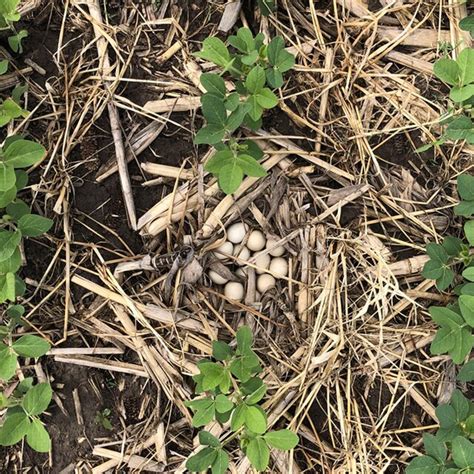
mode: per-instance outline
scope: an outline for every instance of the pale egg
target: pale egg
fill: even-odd
[[[271,260],[269,268],[270,272],[274,275],[275,278],[279,278],[286,277],[288,274],[288,261],[284,258],[278,257]]]
[[[250,257],[250,253],[249,249],[245,246],[236,246],[233,254],[234,256],[239,258],[243,260],[248,260]]]
[[[230,282],[225,285],[224,290],[224,295],[228,298],[233,300],[240,301],[244,298],[244,288],[242,284],[238,282]]]
[[[212,270],[209,271],[209,276],[211,280],[215,283],[219,285],[222,285],[228,282],[228,280],[216,272]]]
[[[262,274],[269,268],[271,257],[267,254],[263,254],[258,256],[257,256],[255,260],[255,264],[257,268],[255,270],[257,274]]]
[[[247,231],[248,227],[246,224],[242,223],[239,222],[232,225],[227,229],[227,237],[229,241],[235,244],[241,243],[245,236]]]
[[[282,246],[278,246],[272,249],[269,253],[270,255],[275,257],[279,257],[283,255],[286,249]],[[266,245],[266,249],[269,249],[273,247],[277,244],[278,240],[273,238],[269,238],[267,241]]]
[[[234,247],[232,243],[228,241],[226,241],[216,249],[215,250],[216,257],[222,260],[229,258],[227,257],[233,254]]]
[[[266,238],[262,232],[258,230],[255,230],[251,232],[247,241],[247,246],[249,250],[254,251],[258,251],[262,250],[265,246],[266,242]]]
[[[257,290],[262,294],[267,291],[275,287],[276,282],[272,275],[267,274],[263,274],[258,277],[257,282]]]

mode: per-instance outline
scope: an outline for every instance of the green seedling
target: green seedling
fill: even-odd
[[[40,145],[32,141],[22,139],[18,137],[10,137],[0,151],[0,215],[4,214],[0,219],[0,304],[9,301],[14,302],[16,297],[22,295],[24,285],[16,274],[21,266],[21,255],[20,246],[22,237],[36,237],[48,231],[52,225],[52,220],[31,213],[29,206],[16,197],[18,192],[27,185],[27,175],[23,169],[39,162],[45,154],[45,149]]]
[[[439,421],[439,428],[436,435],[425,434],[423,438],[426,455],[416,457],[411,461],[406,470],[406,474],[466,474],[474,471],[474,445],[470,440],[474,438],[474,403],[468,400],[459,390],[454,390],[450,403],[441,405],[436,408],[436,415]]]
[[[267,415],[260,405],[268,388],[258,376],[262,370],[258,356],[252,349],[253,336],[250,329],[244,325],[236,332],[236,349],[221,341],[214,341],[212,355],[214,360],[203,360],[198,363],[200,373],[192,377],[196,383],[196,392],[200,397],[185,404],[194,412],[192,423],[197,428],[205,426],[214,420],[223,425],[229,423],[232,434],[225,434],[219,439],[207,431],[199,432],[199,441],[204,448],[187,460],[186,467],[192,472],[201,472],[211,468],[213,474],[222,474],[226,472],[229,462],[229,456],[224,448],[226,444],[236,439],[252,465],[258,471],[264,471],[269,465],[270,449],[291,450],[299,443],[299,437],[288,429],[268,431]]]
[[[232,135],[243,125],[254,131],[261,126],[264,111],[276,107],[279,101],[272,89],[280,88],[284,84],[283,74],[291,69],[295,62],[294,56],[287,52],[282,37],[275,37],[268,46],[264,45],[264,37],[261,33],[254,37],[248,28],[240,28],[236,34],[228,39],[228,45],[218,38],[212,37],[204,40],[202,50],[194,55],[212,63],[223,69],[221,73],[204,73],[201,77],[201,83],[206,92],[201,99],[201,109],[207,123],[196,135],[194,142],[198,145],[202,144],[213,145],[216,150],[215,155],[205,164],[205,169],[217,177],[221,189],[227,194],[232,194],[239,188],[244,176],[261,177],[266,175],[266,171],[259,162],[264,155],[256,143],[250,140],[240,141]],[[235,90],[229,92],[223,76],[226,72],[234,80]]]
[[[439,325],[439,329],[431,345],[431,353],[436,355],[448,353],[457,365],[463,362],[474,346],[473,330],[474,326],[474,259],[471,249],[474,245],[474,220],[468,220],[464,225],[465,240],[453,237],[446,237],[441,244],[432,243],[428,244],[426,249],[430,259],[425,265],[422,273],[425,278],[436,280],[437,289],[446,290],[454,283],[458,283],[454,290],[458,297],[456,302],[446,307],[434,306],[429,309],[432,319]],[[471,216],[474,209],[474,177],[469,175],[460,175],[457,181],[458,191],[462,201],[454,208],[457,214]]]
[[[33,449],[39,452],[48,452],[51,448],[51,440],[48,433],[40,419],[40,415],[48,408],[52,398],[52,393],[51,386],[47,383],[41,383],[33,386],[33,378],[25,378],[16,388],[11,396],[7,397],[2,393],[0,393],[0,409],[6,409],[3,423],[0,427],[0,446],[11,446],[17,443],[26,437],[27,444]]]
[[[95,419],[95,423],[102,426],[104,428],[108,430],[112,430],[113,426],[110,419],[111,414],[111,410],[108,408],[106,408],[101,411],[97,413]]]

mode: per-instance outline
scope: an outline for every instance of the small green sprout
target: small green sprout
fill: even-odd
[[[253,338],[251,331],[246,325],[237,330],[236,338],[237,342],[235,350],[226,342],[214,341],[212,355],[215,362],[206,359],[197,363],[200,373],[192,377],[196,383],[196,393],[202,396],[185,404],[195,412],[192,421],[194,427],[203,427],[214,420],[223,425],[230,421],[230,429],[233,433],[220,439],[204,430],[199,433],[199,441],[204,448],[187,460],[186,467],[193,472],[201,472],[211,468],[213,474],[222,474],[226,472],[229,462],[229,456],[224,448],[227,443],[236,438],[240,440],[240,446],[255,469],[263,472],[269,465],[270,449],[289,450],[295,448],[299,441],[298,435],[287,429],[268,431],[267,415],[260,405],[266,394],[267,386],[258,376],[262,370],[258,356],[252,349]]]
[[[95,423],[102,426],[104,428],[108,430],[112,430],[113,426],[110,420],[111,412],[110,408],[106,408],[101,411],[97,412],[95,419]]]

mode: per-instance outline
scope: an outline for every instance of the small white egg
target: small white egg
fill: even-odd
[[[228,280],[216,272],[212,270],[209,271],[209,276],[211,280],[215,283],[219,285],[222,285],[228,282]]]
[[[236,246],[234,250],[234,256],[239,258],[243,260],[248,260],[250,257],[250,253],[249,249],[245,246]]]
[[[229,241],[235,244],[241,243],[244,238],[247,231],[248,227],[246,224],[242,223],[239,222],[232,225],[227,229],[227,236]]]
[[[255,260],[255,264],[257,268],[255,270],[257,274],[262,274],[269,268],[271,257],[267,254],[263,254],[258,256],[257,256]]]
[[[220,245],[216,250],[215,248],[215,254],[219,259],[224,260],[228,258],[228,256],[233,254],[234,247],[232,243],[228,241],[225,241],[224,243]]]
[[[240,301],[244,298],[244,288],[242,284],[238,282],[230,282],[225,285],[224,289],[224,293],[226,297],[233,300]]]
[[[275,279],[271,275],[267,274],[263,274],[258,277],[257,282],[257,288],[259,292],[263,293],[269,290],[274,287],[276,283]]]
[[[258,251],[262,250],[265,246],[266,242],[266,238],[262,232],[258,230],[255,230],[251,232],[247,241],[247,247],[252,251]]]
[[[275,257],[279,257],[283,255],[286,249],[282,246],[278,246],[269,252],[270,255]],[[269,238],[267,241],[266,245],[266,249],[269,249],[273,247],[277,244],[278,240],[277,240],[273,238]]]
[[[242,278],[245,279],[247,278],[247,268],[243,267],[239,267],[236,271],[235,273],[237,276]]]
[[[278,257],[273,259],[272,258],[269,268],[270,272],[271,271],[275,278],[279,278],[286,277],[288,274],[288,261],[284,258]]]

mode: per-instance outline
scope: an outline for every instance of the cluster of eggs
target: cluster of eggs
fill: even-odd
[[[267,239],[263,233],[257,229],[250,232],[245,243],[243,243],[248,231],[248,226],[243,223],[237,223],[230,226],[227,231],[227,240],[218,247],[215,251],[218,258],[225,261],[230,256],[237,257],[237,261],[240,266],[235,273],[244,279],[247,275],[247,271],[245,262],[254,257],[255,270],[258,276],[256,283],[257,291],[262,294],[276,286],[276,279],[288,276],[288,260],[282,257],[285,252],[284,246],[277,246],[277,241],[272,238]],[[213,270],[209,270],[209,276],[213,282],[219,285],[224,285],[224,293],[226,297],[240,302],[244,297],[244,287],[241,282],[229,281]],[[265,253],[259,253],[267,248],[269,251]]]

